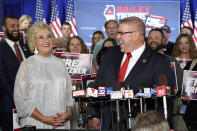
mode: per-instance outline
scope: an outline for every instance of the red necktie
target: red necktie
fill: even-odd
[[[125,60],[120,69],[118,82],[120,83],[120,82],[124,81],[124,79],[128,65],[129,61],[132,56],[131,53],[127,53],[127,56]]]
[[[21,63],[23,61],[23,57],[22,56],[21,51],[20,51],[18,46],[17,43],[14,43],[14,47],[16,55],[17,58],[19,63]]]

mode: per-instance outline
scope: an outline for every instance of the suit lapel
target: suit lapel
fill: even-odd
[[[11,62],[12,63],[16,63],[16,67],[20,65],[19,64],[15,54],[11,48],[8,44],[7,42],[5,42],[1,44],[4,44],[4,53],[9,64]],[[13,61],[15,62],[12,62]]]
[[[134,77],[131,76],[135,76],[139,74],[140,69],[143,69],[145,64],[149,61],[150,53],[150,48],[146,45],[144,52],[142,54],[132,69],[129,73],[126,79],[125,80],[125,81],[132,80],[135,84]]]
[[[20,41],[19,43],[25,56],[26,59],[29,55],[29,51],[26,45],[24,44],[22,44],[24,43]]]

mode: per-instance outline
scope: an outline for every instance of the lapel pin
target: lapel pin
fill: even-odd
[[[145,59],[143,59],[142,62],[145,63],[148,61]]]

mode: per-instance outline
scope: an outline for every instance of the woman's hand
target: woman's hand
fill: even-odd
[[[71,114],[70,115],[67,111],[66,113],[57,113],[57,115],[60,121],[60,126],[63,126],[64,124],[69,118]]]
[[[55,128],[61,124],[61,122],[59,118],[57,117],[59,116],[44,116],[42,122],[46,124],[51,125]]]

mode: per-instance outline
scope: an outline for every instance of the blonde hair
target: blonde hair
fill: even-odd
[[[29,45],[30,50],[33,54],[34,53],[35,47],[35,38],[37,33],[41,30],[45,30],[45,29],[49,30],[52,36],[53,43],[55,38],[51,28],[46,24],[42,22],[39,22],[33,25],[33,26],[28,29],[27,36],[27,41]]]
[[[21,24],[22,26],[22,24],[26,19],[32,26],[32,18],[30,16],[26,15],[22,15],[19,20],[19,28],[22,29]]]

